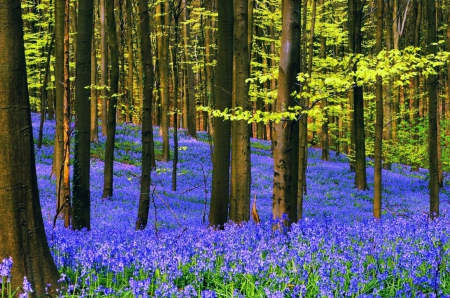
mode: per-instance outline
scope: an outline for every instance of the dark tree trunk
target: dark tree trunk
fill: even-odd
[[[149,211],[150,199],[151,171],[152,167],[152,160],[154,160],[153,135],[152,124],[152,111],[153,91],[154,77],[152,61],[150,37],[150,28],[149,24],[150,20],[150,16],[146,0],[140,0],[139,4],[141,51],[142,59],[143,61],[145,82],[144,82],[142,132],[142,165],[140,191],[139,206],[137,219],[135,228],[143,230],[147,224]]]
[[[219,118],[214,119],[214,141],[212,179],[212,188],[209,219],[211,227],[223,228],[228,219],[228,213],[230,178],[229,174],[230,162],[230,148],[231,126],[230,121]],[[218,1],[218,37],[217,60],[216,82],[214,86],[216,96],[214,108],[221,111],[231,108],[232,95],[233,35],[233,1]]]
[[[363,88],[355,83],[353,85],[354,107],[353,123],[354,127],[355,149],[355,184],[358,189],[363,190],[367,189],[366,174],[366,161],[365,146],[364,123]],[[351,39],[350,49],[352,54],[360,54],[362,51],[362,21],[363,5],[361,0],[349,0],[349,14],[354,14],[351,23],[349,20],[349,40]],[[354,65],[353,69],[356,73],[357,63],[356,59],[353,60]]]
[[[75,154],[73,184],[73,214],[72,225],[73,229],[90,229],[90,127],[91,121],[90,90],[85,88],[91,84],[91,52],[93,32],[93,0],[79,0],[78,21],[76,64],[76,75],[77,79],[75,85],[76,90],[75,107],[76,114],[75,131]]]
[[[439,182],[438,159],[437,137],[438,139],[437,120],[438,96],[437,91],[438,83],[436,74],[429,74],[427,80],[427,87],[429,103],[428,112],[428,147],[429,169],[429,187],[430,209],[430,214],[431,218],[435,218],[439,216]],[[436,10],[435,0],[427,0],[427,36],[428,54],[437,54],[437,45]]]
[[[102,132],[103,136],[107,136],[107,125],[108,119],[107,115],[108,105],[107,95],[108,93],[106,87],[108,84],[108,48],[107,41],[108,37],[107,28],[108,27],[106,19],[106,0],[100,0],[100,18],[101,40],[100,48],[101,54],[101,67],[100,71],[101,81],[100,83],[101,87],[101,103],[102,101],[101,124]]]
[[[2,56],[0,60],[0,129],[0,208],[1,212],[0,221],[0,259],[12,257],[13,264],[12,268],[11,289],[22,287],[25,275],[31,284],[34,293],[28,293],[32,297],[41,297],[46,295],[45,287],[49,284],[53,285],[49,294],[57,296],[55,290],[58,286],[59,273],[56,267],[49,249],[45,232],[39,199],[35,162],[33,138],[27,82],[27,76],[25,60],[20,1],[16,0],[3,1],[0,7],[0,52]],[[9,298],[13,293],[3,293]],[[22,292],[18,289],[17,296]]]
[[[109,49],[111,60],[110,92],[108,111],[107,137],[105,148],[105,164],[104,177],[103,198],[110,198],[113,194],[113,172],[114,152],[114,148],[116,128],[116,112],[118,88],[119,76],[118,39],[117,41],[116,23],[114,13],[114,0],[106,0],[108,31],[108,37]]]
[[[287,225],[297,221],[297,192],[298,182],[299,122],[287,119],[281,119],[283,120],[273,125],[273,145],[274,177],[272,207],[273,218],[283,220],[283,214],[288,215],[288,220],[284,223]],[[282,29],[280,58],[279,69],[277,103],[275,107],[275,112],[283,112],[296,105],[292,93],[298,90],[296,84],[297,82],[296,77],[300,70],[300,14],[301,2],[297,0],[284,0],[282,10]]]

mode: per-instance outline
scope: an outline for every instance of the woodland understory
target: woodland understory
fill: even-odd
[[[227,224],[224,231],[215,231],[208,227],[207,217],[211,183],[211,169],[210,148],[206,133],[199,133],[199,140],[189,137],[184,130],[180,132],[179,190],[171,190],[171,162],[160,162],[152,175],[151,215],[147,230],[135,231],[134,226],[139,195],[140,151],[140,126],[131,124],[118,124],[114,175],[116,191],[111,199],[102,199],[103,150],[105,138],[100,137],[100,144],[91,146],[92,231],[72,231],[65,228],[61,219],[54,220],[54,180],[50,178],[53,150],[54,121],[47,121],[44,126],[43,147],[36,150],[38,180],[43,215],[48,239],[52,254],[63,279],[68,282],[63,297],[318,297],[450,297],[450,186],[447,178],[441,193],[441,217],[430,221],[428,210],[427,169],[412,172],[409,166],[393,163],[391,171],[383,170],[383,193],[384,201],[381,220],[372,217],[373,167],[367,167],[369,190],[359,191],[354,188],[353,174],[348,167],[348,158],[342,154],[336,156],[332,152],[330,161],[321,161],[321,149],[309,147],[308,189],[304,204],[305,217],[288,231],[273,231],[271,216],[271,184],[273,163],[270,151],[270,142],[252,139],[252,197],[255,196],[261,223]],[[3,281],[7,280],[9,267],[4,260],[0,272]],[[33,114],[34,134],[38,132],[39,114]],[[155,136],[156,155],[160,152],[162,139]]]

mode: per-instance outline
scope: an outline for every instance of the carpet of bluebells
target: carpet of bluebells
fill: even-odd
[[[238,226],[229,223],[223,231],[214,231],[208,228],[208,209],[211,185],[211,166],[210,147],[205,134],[200,133],[198,141],[181,132],[179,141],[180,155],[177,192],[171,190],[171,162],[157,162],[157,168],[152,175],[152,200],[149,224],[145,231],[134,231],[139,195],[140,155],[140,127],[129,124],[118,125],[114,185],[114,196],[109,199],[102,199],[103,164],[102,157],[105,138],[100,137],[100,143],[92,146],[91,180],[92,212],[92,230],[75,232],[65,229],[61,220],[53,229],[55,193],[55,181],[50,178],[53,147],[54,122],[47,121],[44,127],[44,146],[36,152],[38,179],[42,209],[49,243],[56,263],[62,275],[68,282],[64,297],[414,297],[450,297],[450,205],[449,201],[450,185],[447,181],[441,192],[441,217],[433,221],[429,220],[428,207],[427,171],[413,172],[406,166],[394,165],[391,171],[383,171],[383,215],[380,221],[372,218],[373,167],[367,169],[369,191],[357,191],[353,186],[353,175],[344,156],[333,156],[331,162],[320,161],[320,149],[310,148],[307,175],[308,188],[304,206],[305,218],[289,231],[273,231],[271,217],[271,197],[273,162],[270,152],[270,142],[252,140],[252,184],[251,197],[257,196],[257,208],[262,221],[259,225],[251,222]],[[11,260],[5,259],[0,265],[0,276],[7,278]],[[155,127],[156,155],[161,149],[161,140]],[[36,137],[39,115],[33,115],[34,134]]]

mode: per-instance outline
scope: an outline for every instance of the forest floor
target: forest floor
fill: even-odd
[[[206,134],[200,133],[198,141],[180,131],[177,192],[171,190],[172,162],[157,162],[157,170],[152,172],[152,200],[148,227],[143,231],[134,231],[139,195],[141,135],[139,126],[119,123],[117,130],[114,172],[114,195],[109,199],[102,199],[104,137],[100,137],[100,143],[92,146],[91,179],[91,231],[74,232],[64,228],[61,220],[53,227],[55,211],[55,181],[50,177],[52,161],[55,123],[48,120],[44,126],[44,146],[36,150],[37,170],[42,210],[48,238],[57,266],[69,281],[69,297],[249,297],[390,297],[399,296],[450,297],[450,183],[447,179],[441,194],[441,217],[433,222],[429,218],[427,169],[411,172],[409,166],[393,165],[391,171],[383,170],[383,208],[381,220],[374,220],[372,213],[373,181],[373,166],[368,166],[367,173],[369,191],[357,191],[354,186],[354,173],[350,172],[347,157],[333,154],[330,162],[320,160],[320,149],[310,148],[307,173],[307,193],[304,203],[304,219],[288,232],[272,231],[271,208],[273,161],[270,152],[270,142],[252,139],[252,182],[251,197],[256,196],[261,225],[251,222],[238,226],[229,223],[223,231],[214,231],[208,227],[209,202],[211,186],[211,153]],[[161,150],[161,140],[155,127],[156,156]],[[37,136],[39,114],[33,116],[34,135]]]

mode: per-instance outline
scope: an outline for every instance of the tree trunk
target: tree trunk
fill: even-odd
[[[237,120],[232,122],[232,154],[231,177],[230,216],[230,220],[238,223],[249,220],[250,214],[250,184],[251,180],[250,161],[250,132],[247,121],[243,120]],[[233,83],[232,104],[233,108],[242,108],[243,112],[251,109],[250,103],[248,97],[248,85],[245,81],[249,76],[249,69],[250,65],[248,49],[247,31],[248,21],[248,0],[235,0],[234,15],[234,23],[233,64],[234,68],[233,73]]]
[[[91,121],[90,90],[85,88],[91,84],[91,52],[93,32],[93,0],[79,0],[77,43],[76,64],[76,75],[77,79],[75,83],[76,95],[76,103],[75,108],[76,112],[75,133],[75,155],[73,185],[73,212],[72,227],[77,230],[85,228],[90,230],[90,125]]]
[[[0,61],[0,125],[1,129],[0,136],[0,207],[1,211],[0,222],[0,259],[12,257],[11,286],[13,290],[23,285],[24,275],[30,283],[34,292],[28,294],[32,297],[45,296],[47,284],[52,284],[49,294],[56,295],[55,290],[58,286],[59,273],[56,267],[49,249],[45,232],[39,199],[35,162],[33,138],[27,80],[20,1],[16,0],[4,1],[0,7],[0,50],[2,54]],[[8,298],[13,293],[5,293]]]
[[[230,177],[229,173],[230,163],[230,148],[231,122],[217,117],[214,121],[214,148],[212,154],[213,167],[212,172],[212,187],[209,219],[211,227],[223,228],[228,219],[228,209],[230,189]],[[213,108],[221,111],[231,108],[232,98],[233,45],[233,1],[218,1],[218,37],[216,82],[214,85],[216,97]]]
[[[353,87],[354,105],[354,115],[353,119],[355,143],[355,185],[359,190],[363,190],[367,189],[366,174],[366,161],[365,146],[364,125],[363,86],[359,86],[355,83]],[[349,20],[349,40],[353,40],[350,48],[351,52],[356,55],[362,53],[361,49],[362,45],[362,18],[363,6],[361,0],[349,0],[349,14],[354,14],[351,23]],[[357,62],[355,59],[353,69],[356,73],[357,67]]]
[[[53,167],[52,171],[56,178],[56,215],[60,212],[61,207],[64,205],[63,194],[63,164],[64,130],[63,124],[64,120],[63,106],[64,86],[63,84],[64,80],[64,18],[65,0],[55,0],[55,83],[56,87],[55,94],[55,105],[56,127],[55,141],[54,146]]]
[[[114,0],[106,0],[108,31],[108,38],[109,50],[111,59],[110,94],[108,112],[107,139],[105,147],[105,160],[104,177],[103,198],[110,198],[113,194],[113,172],[114,152],[114,148],[116,128],[116,112],[118,88],[119,76],[118,39],[117,41],[116,23],[114,13]]]
[[[187,102],[187,111],[188,113],[187,118],[187,122],[188,134],[195,138],[197,137],[196,124],[196,104],[194,82],[195,79],[193,69],[193,65],[191,61],[190,53],[192,52],[190,49],[190,24],[184,24],[183,29],[185,52],[185,59],[187,71],[187,84],[188,94],[186,94],[188,99]],[[187,0],[183,0],[183,12],[185,21],[189,19],[189,7],[187,7]]]
[[[383,122],[383,93],[382,78],[378,75],[376,83],[376,89],[375,93],[376,99],[376,110],[374,156],[374,192],[373,213],[375,218],[381,218],[382,200],[382,144]],[[383,0],[377,0],[377,8],[376,15],[377,19],[376,44],[376,54],[378,55],[382,50],[383,22],[383,11],[384,9]]]
[[[133,95],[134,86],[133,75],[134,68],[133,61],[133,34],[132,11],[132,5],[131,0],[126,0],[126,16],[127,44],[128,55],[127,62],[128,67],[127,78],[127,101],[130,106],[131,104],[131,111],[127,111],[130,115],[131,121],[134,123],[140,123],[139,118],[136,112],[138,110],[139,104],[135,99]],[[150,32],[147,33],[150,34]]]
[[[101,39],[100,49],[101,53],[101,67],[100,71],[101,81],[100,83],[101,87],[102,108],[101,117],[102,123],[101,127],[103,136],[107,136],[107,125],[108,119],[107,115],[108,107],[108,102],[107,97],[108,93],[106,88],[108,84],[108,59],[107,30],[108,26],[106,20],[106,5],[105,0],[100,0],[100,17]]]
[[[147,226],[150,202],[150,192],[151,178],[152,160],[154,160],[153,135],[152,122],[152,111],[153,91],[154,77],[152,61],[150,37],[150,16],[146,0],[140,0],[139,5],[141,50],[142,60],[143,60],[145,83],[144,81],[142,132],[142,166],[140,186],[140,193],[138,214],[135,228],[143,230]]]
[[[297,198],[299,138],[299,121],[295,121],[283,118],[280,122],[273,124],[273,145],[274,177],[272,207],[273,218],[283,221],[287,225],[297,221]],[[297,89],[296,83],[297,83],[296,77],[300,70],[300,15],[301,1],[295,0],[284,0],[282,10],[282,27],[281,46],[279,68],[277,103],[275,108],[275,112],[283,112],[296,105],[295,99],[292,95]],[[288,220],[283,219],[283,215],[288,215]]]
[[[62,209],[64,216],[64,225],[67,229],[71,223],[71,209],[70,186],[70,146],[71,130],[70,126],[71,120],[71,101],[70,86],[69,63],[69,24],[70,2],[69,0],[65,0],[65,9],[64,32],[64,92],[63,97],[64,105],[63,109],[64,117],[64,128],[63,161],[63,202]]]
[[[160,133],[163,140],[162,157],[162,161],[166,162],[170,160],[169,130],[170,121],[169,112],[170,99],[169,98],[169,35],[170,31],[168,26],[170,25],[169,10],[169,1],[165,0],[164,7],[164,16],[157,17],[157,28],[158,32],[157,37],[159,37],[158,44],[159,77],[160,85],[161,107],[161,120]],[[161,15],[163,11],[162,7],[163,3],[156,6],[157,10],[157,14]]]
[[[93,143],[98,143],[98,120],[97,97],[98,92],[96,88],[92,86],[91,90],[90,101],[90,111],[91,115],[90,120],[91,118],[90,125],[90,141]],[[95,39],[95,35],[92,35],[91,50],[91,86],[97,85],[96,75],[97,75],[96,51]]]
[[[439,216],[439,184],[438,161],[438,155],[437,140],[438,136],[437,125],[437,108],[438,96],[437,91],[438,83],[436,74],[429,74],[427,80],[428,97],[429,101],[428,114],[428,147],[429,169],[429,187],[430,209],[430,214],[431,218],[435,218]],[[428,54],[437,55],[437,45],[436,10],[435,0],[427,0],[427,36]]]
[[[420,105],[419,107],[420,93],[420,80],[419,75],[415,75],[413,79],[413,86],[414,92],[412,122],[411,120],[413,132],[412,137],[414,144],[418,144],[419,140],[419,134],[418,129],[419,121],[419,111]],[[418,0],[414,0],[413,9],[413,20],[416,20],[413,22],[414,28],[414,47],[419,47],[420,43],[420,26],[421,22],[420,22],[422,15],[422,1]],[[412,171],[419,172],[419,161],[413,163],[412,167]]]

